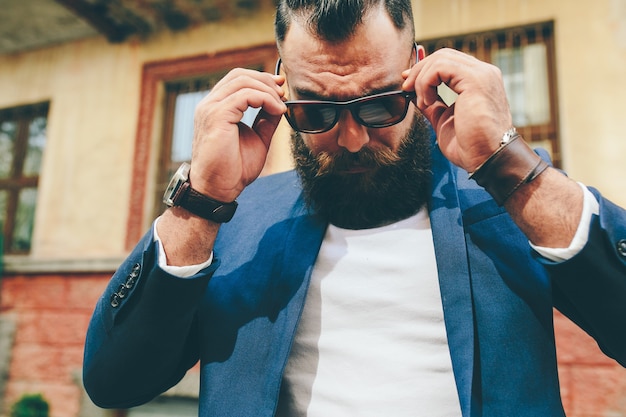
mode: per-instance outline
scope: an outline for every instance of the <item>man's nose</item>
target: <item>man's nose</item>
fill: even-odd
[[[352,113],[348,110],[344,110],[341,115],[338,125],[339,129],[338,136],[338,145],[346,149],[350,152],[355,153],[359,151],[364,146],[369,142],[369,136],[367,128],[354,119]]]

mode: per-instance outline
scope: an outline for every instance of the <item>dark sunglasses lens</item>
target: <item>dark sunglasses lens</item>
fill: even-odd
[[[336,118],[336,109],[334,105],[310,103],[306,104],[293,103],[287,105],[287,115],[291,122],[295,130],[306,132],[319,132],[327,130],[334,125]]]
[[[408,105],[408,100],[405,95],[393,95],[380,97],[361,103],[357,109],[357,114],[363,123],[372,127],[385,126],[399,122],[404,118]]]

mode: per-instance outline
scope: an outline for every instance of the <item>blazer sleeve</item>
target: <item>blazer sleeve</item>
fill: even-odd
[[[595,190],[591,189],[598,200],[600,205],[599,215],[592,218],[588,241],[582,251],[570,260],[562,263],[553,263],[543,260],[552,275],[554,304],[557,308],[581,327],[595,339],[604,353],[613,358],[623,366],[626,366],[626,211],[604,198]]]
[[[97,304],[88,328],[84,352],[83,379],[86,391],[94,403],[103,408],[129,408],[147,402],[177,383],[198,360],[196,324],[196,311],[208,282],[218,265],[218,261],[191,277],[182,279],[168,274],[157,266],[157,245],[151,230],[143,238],[113,276]]]

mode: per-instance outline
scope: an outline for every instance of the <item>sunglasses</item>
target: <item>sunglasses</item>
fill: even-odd
[[[343,102],[316,100],[298,100],[286,101],[287,111],[285,115],[288,122],[295,131],[311,134],[322,133],[330,130],[337,124],[343,111],[348,109],[356,121],[362,125],[371,128],[382,128],[391,126],[400,122],[406,117],[410,102],[416,97],[415,92],[399,91],[391,91],[363,97]],[[281,63],[280,57],[276,65],[276,75],[279,71]]]

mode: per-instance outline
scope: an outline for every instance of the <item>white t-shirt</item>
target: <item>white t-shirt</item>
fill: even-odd
[[[284,376],[277,416],[299,417],[336,416],[384,416],[405,417],[412,416],[445,417],[460,416],[461,412],[447,341],[431,229],[427,211],[423,210],[415,216],[388,226],[365,230],[348,230],[329,226],[313,271],[304,309]]]

